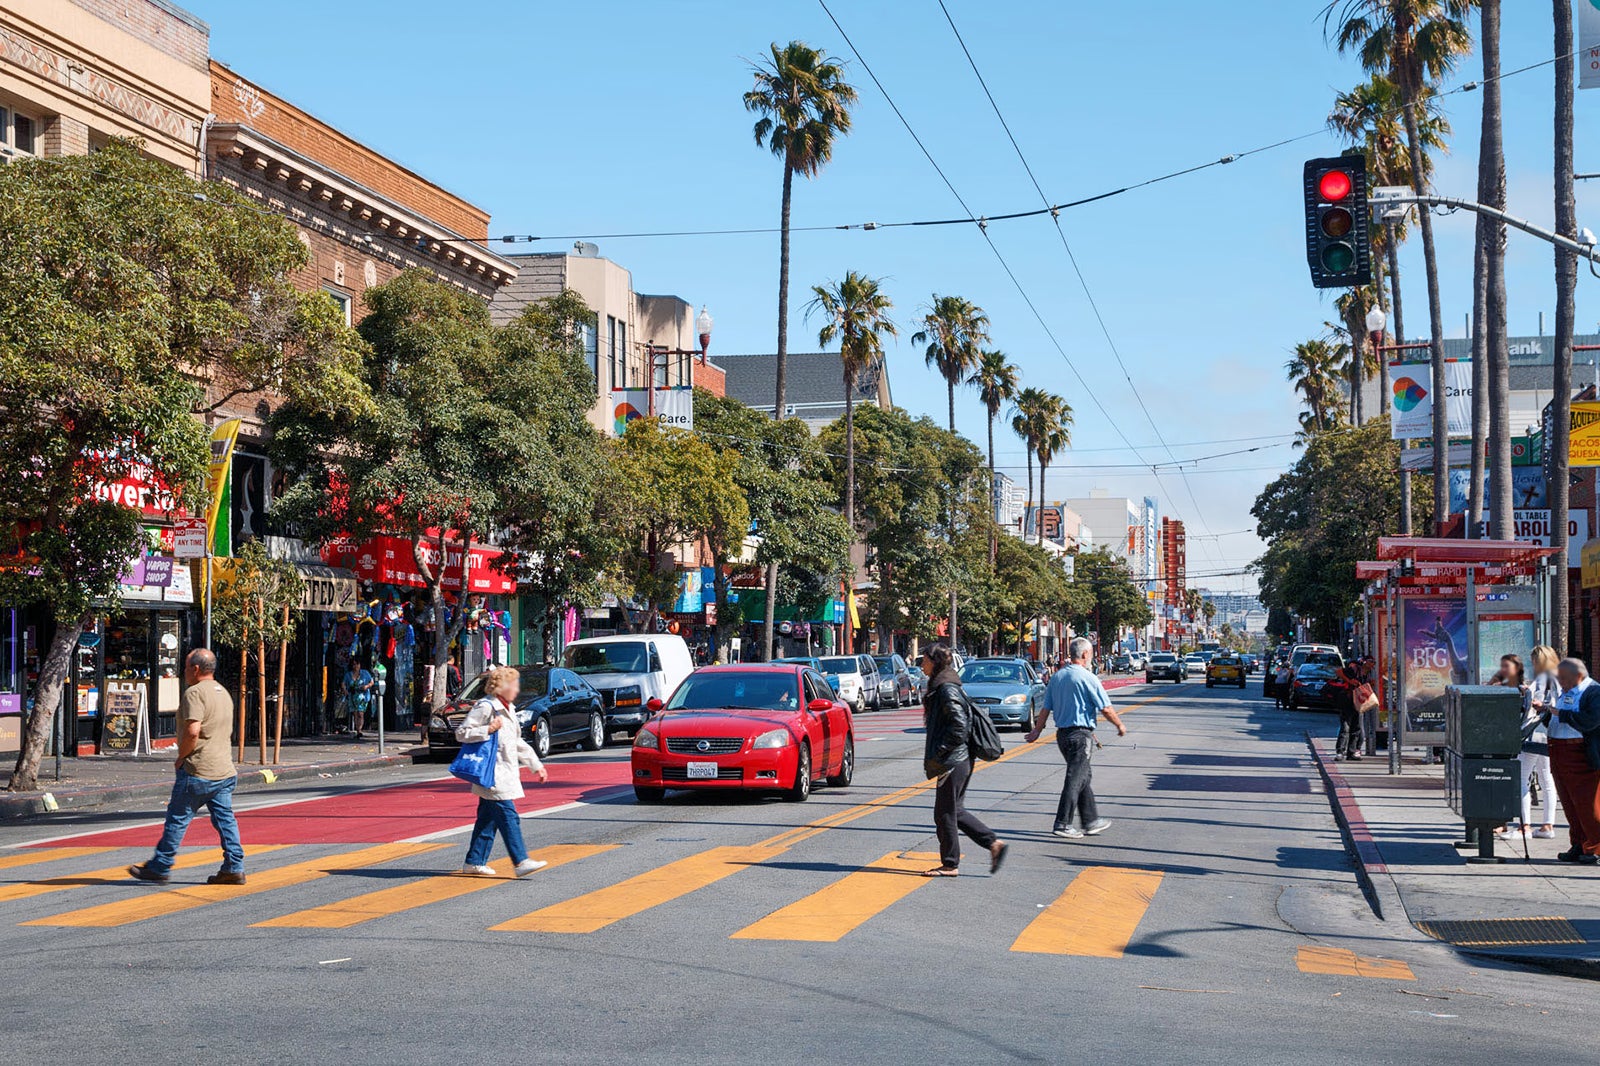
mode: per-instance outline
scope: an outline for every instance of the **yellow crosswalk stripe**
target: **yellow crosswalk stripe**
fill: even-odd
[[[491,931],[525,931],[571,933],[593,932],[657,906],[671,901],[781,854],[783,849],[758,846],[717,847],[670,863],[610,886],[490,927]]]
[[[59,847],[46,849],[31,849],[17,852],[0,858],[0,870],[10,869],[22,866],[69,858],[92,856],[115,850],[109,847]]]
[[[873,863],[794,903],[780,909],[733,934],[734,939],[835,942],[931,880],[923,875],[931,863],[938,864],[938,854],[912,854],[890,853]]]
[[[181,912],[215,903],[296,885],[322,878],[333,872],[364,867],[420,854],[447,846],[442,843],[416,844],[399,843],[382,845],[248,874],[248,883],[242,886],[198,885],[142,893],[128,899],[20,923],[29,926],[90,927],[115,927]]]
[[[85,872],[18,884],[0,885],[0,902],[7,902],[85,886],[133,881],[127,872],[127,863]],[[212,848],[188,853],[180,853],[173,865],[174,870],[221,864],[222,856],[221,848]],[[281,845],[246,846],[246,855],[258,855],[280,849]]]
[[[1078,874],[1058,899],[1044,909],[1019,935],[1010,950],[1021,952],[1111,958],[1122,958],[1163,879],[1162,872],[1108,867],[1089,867]]]
[[[1298,948],[1296,961],[1299,970],[1306,973],[1411,981],[1415,981],[1416,977],[1410,967],[1403,961],[1361,956],[1350,950],[1341,948],[1305,945]]]
[[[493,878],[458,874],[438,876],[385,889],[256,923],[253,927],[298,928],[344,928],[477,892],[513,879],[508,861],[496,869],[497,876]],[[532,852],[529,856],[547,863],[537,874],[555,867],[613,849],[621,845],[556,845]]]

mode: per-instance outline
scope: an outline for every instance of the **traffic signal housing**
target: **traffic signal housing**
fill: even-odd
[[[1304,197],[1308,262],[1314,286],[1318,288],[1342,288],[1363,286],[1371,281],[1367,174],[1365,158],[1359,154],[1333,158],[1311,159],[1304,165]]]

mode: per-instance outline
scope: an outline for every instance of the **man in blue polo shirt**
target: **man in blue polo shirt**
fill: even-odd
[[[1099,718],[1103,716],[1115,727],[1119,736],[1125,736],[1127,731],[1098,677],[1088,667],[1094,646],[1087,638],[1079,637],[1071,641],[1068,651],[1069,662],[1052,676],[1048,684],[1045,702],[1027,737],[1029,744],[1039,737],[1046,715],[1053,717],[1057,729],[1056,740],[1068,767],[1053,829],[1054,836],[1070,839],[1096,835],[1108,829],[1111,823],[1099,815],[1091,785],[1091,758],[1095,742],[1094,733]],[[1082,828],[1073,825],[1075,815],[1081,820]]]

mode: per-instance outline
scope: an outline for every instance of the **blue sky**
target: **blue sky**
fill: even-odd
[[[779,165],[755,145],[739,95],[749,86],[748,63],[772,42],[798,38],[845,58],[851,52],[815,0],[535,3],[281,0],[270,8],[216,0],[190,0],[188,7],[211,24],[214,57],[494,214],[491,232],[557,236],[771,226],[778,220]],[[1191,574],[1237,569],[1260,553],[1248,511],[1256,492],[1291,461],[1296,406],[1281,369],[1294,343],[1320,333],[1332,309],[1309,285],[1300,230],[1299,173],[1305,158],[1339,151],[1332,137],[1322,135],[1062,214],[1063,226],[1110,333],[1169,451],[1133,398],[1048,219],[993,223],[988,231],[1087,385],[1079,383],[974,227],[800,233],[794,238],[791,349],[814,346],[816,326],[799,313],[810,286],[855,269],[881,277],[907,328],[933,292],[963,294],[988,310],[996,344],[1020,366],[1026,381],[1061,392],[1077,410],[1073,450],[1049,472],[1050,497],[1087,495],[1092,487],[1157,501],[1189,525]],[[1356,63],[1325,47],[1317,0],[1237,0],[1223,5],[945,0],[1047,196],[1068,201],[1320,129],[1335,93],[1362,79]],[[934,0],[829,0],[834,13],[967,203],[986,216],[1040,204]],[[776,235],[598,240],[602,253],[632,269],[636,290],[678,294],[713,311],[715,352],[771,351],[775,342]],[[795,226],[950,217],[959,207],[856,62],[850,75],[862,94],[852,133],[817,180],[796,183]],[[1551,219],[1551,67],[1504,81],[1510,210],[1548,226]],[[1550,329],[1553,286],[1549,247],[1514,232],[1508,257],[1511,333],[1536,333],[1540,310]],[[1446,335],[1461,335],[1471,303],[1471,219],[1463,214],[1438,222]],[[1479,94],[1449,97],[1454,151],[1438,165],[1439,191],[1470,197],[1475,187]],[[1551,57],[1553,35],[1547,5],[1506,4],[1502,62],[1506,71]],[[888,357],[896,402],[944,419],[943,384],[923,367],[906,327]],[[1419,239],[1402,252],[1410,335],[1427,325]],[[1585,150],[1600,91],[1578,94],[1578,170],[1600,172],[1600,155]],[[1259,451],[1201,461],[1184,476],[1135,466],[1261,446]],[[958,398],[958,427],[981,443],[984,413],[973,394]],[[1600,230],[1598,182],[1579,185],[1579,222]],[[1578,328],[1595,327],[1597,283],[1580,274]],[[999,464],[1023,480],[1021,442],[999,434]],[[1255,588],[1248,576],[1192,580],[1219,589]],[[1474,54],[1448,84],[1481,74]]]

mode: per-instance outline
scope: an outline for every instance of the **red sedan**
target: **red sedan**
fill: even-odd
[[[806,801],[818,776],[835,786],[849,785],[854,769],[853,717],[847,705],[839,703],[826,679],[812,667],[796,664],[720,666],[700,669],[685,679],[664,705],[651,700],[655,713],[634,740],[631,762],[636,795],[641,802],[661,800],[668,788],[781,791],[788,800]]]

